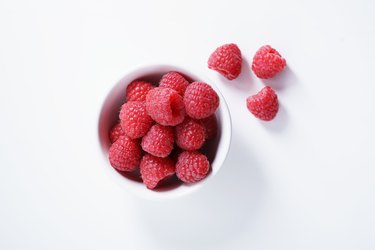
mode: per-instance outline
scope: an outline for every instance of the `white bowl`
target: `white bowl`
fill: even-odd
[[[122,79],[117,83],[114,86],[108,94],[104,101],[100,112],[98,126],[99,138],[99,142],[104,158],[103,165],[113,177],[114,180],[124,186],[124,189],[128,190],[138,196],[150,199],[154,199],[158,200],[163,199],[174,198],[194,192],[207,183],[215,176],[222,166],[229,150],[231,139],[231,120],[229,110],[224,98],[212,81],[201,75],[196,74],[180,67],[169,65],[151,65],[141,67],[128,71]],[[210,144],[206,145],[208,155],[211,160],[211,170],[208,176],[201,181],[193,184],[184,184],[172,186],[163,189],[159,189],[155,191],[147,189],[145,185],[130,174],[120,172],[111,167],[108,158],[108,152],[110,145],[108,134],[110,129],[118,120],[118,114],[121,106],[125,100],[125,91],[128,84],[134,80],[138,79],[142,79],[157,83],[161,76],[170,71],[176,71],[181,73],[191,80],[198,81],[202,81],[210,84],[217,93],[220,99],[220,104],[216,114],[218,125],[218,132],[217,136]]]

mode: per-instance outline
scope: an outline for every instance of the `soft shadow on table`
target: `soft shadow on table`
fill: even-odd
[[[141,201],[137,203],[139,214],[137,215],[144,230],[149,232],[144,237],[155,244],[155,249],[214,249],[228,241],[235,240],[237,236],[247,231],[258,214],[262,206],[263,198],[266,194],[266,185],[258,162],[251,149],[246,147],[241,141],[241,135],[234,132],[231,149],[226,163],[212,181],[193,194],[178,199],[167,201]]]
[[[293,85],[297,84],[297,77],[289,66],[288,65],[285,69],[274,77],[270,79],[262,79],[261,81],[266,85],[267,85],[271,87],[278,92],[283,91],[288,91],[288,87],[289,88],[293,87]]]

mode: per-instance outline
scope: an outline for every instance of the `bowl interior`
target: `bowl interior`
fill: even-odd
[[[98,129],[100,146],[104,156],[105,166],[111,173],[117,181],[126,186],[126,188],[138,195],[149,198],[165,198],[174,197],[194,191],[200,187],[216,174],[222,165],[229,150],[231,133],[231,124],[230,117],[227,105],[222,95],[212,82],[181,68],[168,65],[157,65],[140,68],[132,71],[124,76],[111,90],[104,101],[100,114],[99,119]],[[114,124],[118,121],[118,117],[121,106],[125,101],[125,93],[127,85],[134,80],[139,79],[145,80],[155,84],[161,79],[162,75],[171,71],[176,71],[181,73],[190,81],[202,81],[211,85],[219,95],[220,101],[220,105],[215,114],[217,119],[218,127],[217,137],[204,144],[203,151],[208,157],[211,163],[211,171],[205,179],[197,183],[189,185],[178,182],[175,176],[164,181],[160,188],[153,190],[149,190],[142,182],[139,172],[121,172],[116,170],[110,166],[108,158],[108,151],[111,144],[108,135],[110,130]]]

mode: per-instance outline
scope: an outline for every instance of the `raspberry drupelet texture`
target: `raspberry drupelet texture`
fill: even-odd
[[[199,121],[194,120],[190,118],[186,117],[184,121],[180,124],[175,127],[175,133],[176,143],[181,149],[188,150],[196,150],[202,147],[203,143],[205,142],[206,132],[205,128],[201,122]]]
[[[273,77],[284,69],[286,65],[286,60],[280,55],[278,51],[277,51],[270,46],[268,45],[264,45],[266,46],[263,46],[258,50],[254,56],[252,64],[252,69],[254,73],[255,73],[257,77],[264,79],[272,78]]]
[[[128,85],[126,89],[126,99],[128,102],[131,101],[145,101],[147,93],[152,89],[156,87],[155,86],[148,82],[140,80],[135,80]]]
[[[165,126],[174,126],[180,123],[184,120],[185,114],[185,109],[183,99],[175,90],[168,88],[164,88],[158,87],[149,91],[146,98],[146,108],[149,115],[158,123]]]
[[[159,124],[154,124],[150,129],[146,135],[142,138],[142,144],[141,142],[142,148],[143,150],[155,156],[160,157],[166,157],[170,154],[173,149],[174,145],[174,137],[173,128],[171,127],[163,126]]]
[[[125,135],[125,134],[122,129],[121,126],[120,122],[117,122],[111,129],[109,135],[109,136],[111,143],[113,143],[121,136]]]
[[[210,164],[206,156],[196,151],[185,151],[178,155],[178,159],[176,165],[176,171],[177,177],[181,180],[186,183],[194,183],[199,181],[205,178],[208,173],[210,168]]]
[[[168,158],[160,158],[149,154],[145,154],[142,158],[140,165],[141,178],[146,186],[150,189],[156,188],[159,182],[169,176],[173,175],[175,172],[175,166],[172,160]]]
[[[209,140],[215,138],[217,134],[218,125],[217,123],[217,119],[215,115],[216,114],[214,114],[210,116],[201,120],[200,120],[204,126],[205,127],[206,135],[206,140]]]
[[[121,110],[119,115],[122,129],[126,135],[132,138],[139,138],[145,135],[153,124],[154,122],[151,117],[147,114],[145,102],[134,101],[132,102],[128,102],[122,105]]]
[[[162,79],[160,80],[159,87],[161,87],[170,88],[176,90],[182,97],[184,94],[186,89],[189,84],[189,83],[180,73],[176,72],[170,72],[162,76]]]
[[[192,82],[187,88],[185,92],[184,99],[185,109],[187,114],[192,118],[196,119],[200,119],[207,118],[215,112],[219,105],[219,98],[216,92],[212,88],[211,86],[206,83],[202,82]]]
[[[271,87],[267,86],[260,91],[255,95],[251,96],[247,98],[247,107],[250,112],[256,117],[260,119],[265,121],[269,121],[273,119],[276,115],[278,111],[279,107],[278,99],[276,93]]]
[[[238,77],[239,74],[241,73],[242,61],[241,51],[236,44],[230,43],[232,44],[226,44],[219,47],[213,52],[209,58],[208,63],[208,67],[213,70],[217,71],[229,80],[232,80]]]
[[[141,148],[138,141],[129,137],[125,135],[126,136],[120,136],[111,146],[109,150],[109,159],[111,166],[120,171],[134,171],[139,165],[141,158]]]

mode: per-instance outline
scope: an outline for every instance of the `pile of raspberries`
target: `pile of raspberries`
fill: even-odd
[[[201,149],[206,142],[215,138],[217,133],[217,123],[215,112],[219,105],[219,97],[209,84],[202,82],[189,82],[185,76],[178,72],[169,72],[163,75],[158,85],[142,80],[136,80],[130,83],[126,90],[126,102],[122,105],[119,115],[119,122],[113,126],[109,133],[110,140],[112,144],[109,150],[109,160],[111,165],[119,171],[139,173],[144,184],[151,190],[161,186],[164,181],[176,177],[184,183],[195,183],[205,178],[210,170],[210,161]],[[212,53],[208,60],[208,67],[218,72],[229,80],[234,80],[241,74],[242,60],[241,52],[236,44],[231,43],[220,46]],[[255,53],[251,67],[256,76],[262,79],[268,79],[274,77],[286,67],[286,62],[279,52],[268,45],[264,45]],[[272,87],[266,86],[256,94],[248,97],[246,101],[248,110],[256,117],[264,121],[269,121],[274,119],[279,109],[278,97]]]
[[[119,122],[111,128],[109,135],[112,144],[109,150],[109,162],[116,170],[136,173],[139,171],[143,183],[150,189],[155,189],[176,175],[179,180],[185,183],[195,183],[206,177],[210,169],[210,162],[206,155],[200,150],[206,142],[215,138],[217,133],[217,123],[215,112],[219,105],[219,97],[209,84],[202,82],[189,82],[180,72],[167,72],[161,79],[157,86],[149,82],[141,80],[136,80],[130,83],[126,90],[126,102],[122,105],[119,115]]]
[[[226,44],[217,48],[211,55],[208,61],[208,66],[209,68],[218,72],[229,80],[232,80],[236,78],[240,75],[242,66],[242,58],[240,50],[236,44],[230,43],[232,44]],[[280,55],[281,54],[269,45],[264,45],[254,55],[251,67],[257,78],[266,79],[272,78],[280,72],[286,67],[286,60]],[[247,98],[246,102],[248,110],[256,117],[264,121],[269,121],[274,119],[279,109],[279,105],[277,96],[274,90],[270,87],[266,86],[256,94]]]

